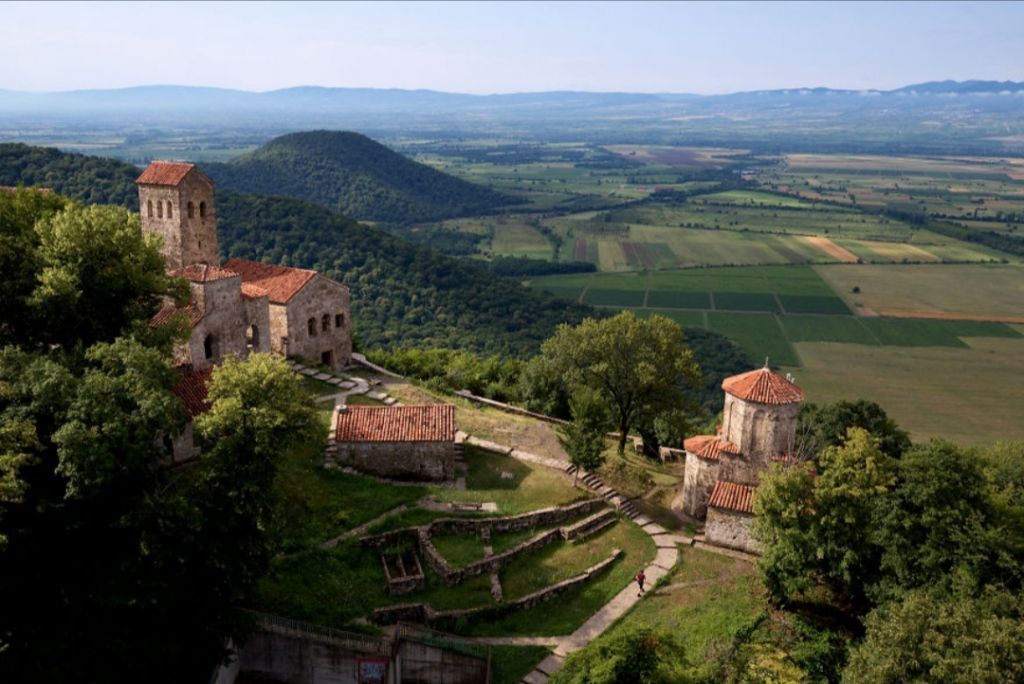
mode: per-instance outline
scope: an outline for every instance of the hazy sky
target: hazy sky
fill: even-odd
[[[755,89],[806,86],[885,89],[928,80],[973,79],[1024,80],[1024,3],[665,3],[493,3],[204,3],[196,2],[40,3],[0,2],[0,89],[57,90],[156,84],[200,85],[262,90],[301,85],[414,88],[476,93],[557,90],[721,93]]]

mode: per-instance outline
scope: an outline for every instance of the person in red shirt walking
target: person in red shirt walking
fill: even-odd
[[[640,597],[645,591],[644,585],[646,578],[642,568],[635,577],[635,581],[637,582],[639,590],[637,596]]]

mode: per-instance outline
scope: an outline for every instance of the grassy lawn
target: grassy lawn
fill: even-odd
[[[387,385],[387,391],[406,405],[417,405],[441,403],[450,403],[456,406],[456,427],[471,435],[542,456],[563,460],[568,460],[560,445],[553,425],[531,418],[507,413],[494,408],[482,406],[457,397],[433,393],[417,385],[401,383]]]
[[[650,593],[601,637],[610,637],[618,632],[643,627],[665,629],[681,638],[691,659],[698,663],[709,649],[727,645],[736,630],[746,625],[765,608],[762,588],[754,567],[746,562],[692,548],[681,548],[681,560],[661,589]]]
[[[396,487],[366,477],[323,469],[321,465],[323,456],[323,442],[319,437],[310,443],[302,446],[285,455],[280,462],[277,484],[282,503],[278,518],[281,536],[285,541],[283,551],[290,552],[313,546],[367,521],[401,504],[415,501],[428,493],[425,488],[416,486]],[[325,414],[329,419],[330,411],[317,411],[326,424]]]
[[[609,568],[586,584],[532,608],[513,613],[501,619],[469,625],[464,631],[477,636],[528,635],[548,636],[570,634],[628,584],[639,568],[654,558],[656,548],[649,536],[632,523],[623,521],[581,545],[553,544],[537,554],[521,558],[501,572],[501,576],[506,596],[514,597],[574,574],[607,557],[613,547],[622,549],[625,554]]]
[[[492,678],[493,684],[517,684],[542,660],[551,652],[549,648],[541,646],[493,646],[490,651],[491,656]]]
[[[468,470],[465,490],[435,487],[430,490],[433,496],[441,501],[458,502],[496,502],[500,514],[514,514],[551,506],[567,504],[587,497],[582,491],[573,487],[570,477],[547,468],[467,446],[465,450],[465,458]]]

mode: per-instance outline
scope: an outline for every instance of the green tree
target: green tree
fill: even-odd
[[[896,486],[877,502],[872,538],[884,550],[881,559],[882,580],[876,592],[876,600],[897,597],[907,589],[932,585],[949,577],[950,571],[957,570],[979,581],[991,570],[991,550],[984,544],[988,537],[986,532],[992,513],[988,498],[988,487],[982,463],[951,443],[933,439],[929,444],[918,446],[905,453],[898,463]]]
[[[39,240],[37,284],[29,300],[39,326],[34,331],[39,342],[49,345],[91,344],[96,341],[109,340],[127,331],[131,324],[147,320],[157,309],[161,296],[173,292],[172,283],[165,273],[158,238],[142,235],[137,214],[118,207],[69,204],[62,212],[42,217],[36,225]]]
[[[816,458],[825,448],[842,445],[850,428],[862,428],[878,439],[880,451],[896,459],[911,446],[908,433],[898,428],[896,424],[877,403],[861,399],[854,401],[842,400],[821,406],[808,402],[801,407],[797,433],[799,437],[798,451],[805,456]]]
[[[0,344],[22,342],[20,336],[28,332],[28,318],[30,311],[28,300],[37,284],[37,274],[41,267],[38,251],[39,240],[35,228],[37,221],[62,209],[66,203],[66,199],[54,194],[21,188],[14,191],[0,191],[0,271],[3,275],[0,291]]]
[[[618,450],[621,454],[624,450],[629,430],[639,422],[690,405],[683,390],[699,388],[700,373],[692,352],[685,344],[682,331],[676,323],[660,316],[639,320],[632,312],[626,311],[607,319],[587,319],[574,328],[564,324],[542,346],[542,354],[548,358],[567,386],[589,388],[599,393],[609,404],[614,424],[619,432]]]
[[[895,482],[895,461],[880,451],[877,440],[862,429],[852,428],[843,446],[826,448],[819,460],[817,478],[805,467],[773,470],[763,481],[755,501],[755,532],[764,544],[765,552],[760,563],[767,585],[777,599],[787,599],[794,593],[824,583],[836,598],[862,608],[866,607],[868,587],[878,580],[880,550],[870,540],[873,512],[879,499],[884,497]]]
[[[695,680],[686,664],[684,648],[678,639],[669,633],[643,627],[635,629],[620,630],[612,636],[599,639],[582,650],[570,655],[566,660],[563,668],[551,678],[552,684],[683,684]]]
[[[559,441],[569,456],[571,462],[577,469],[574,475],[574,483],[580,469],[593,472],[603,464],[604,458],[606,428],[608,419],[606,407],[594,392],[583,388],[578,391],[570,401],[572,422],[559,427]]]
[[[976,598],[954,596],[939,598],[923,591],[913,591],[899,601],[875,610],[866,620],[866,637],[860,645],[852,650],[849,663],[844,672],[843,681],[849,684],[895,684],[903,682],[959,682],[974,684],[998,684],[1024,681],[1024,624],[1019,597],[995,593]]]

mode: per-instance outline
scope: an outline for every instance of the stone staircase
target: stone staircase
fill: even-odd
[[[625,515],[632,520],[636,520],[641,514],[639,510],[631,500],[621,495],[614,489],[605,485],[601,479],[595,475],[579,469],[574,465],[570,464],[563,469],[569,476],[575,476],[578,483],[582,483],[588,489],[596,493]]]

